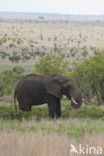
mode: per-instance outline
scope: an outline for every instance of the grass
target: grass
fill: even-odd
[[[22,55],[21,50],[22,49],[27,49],[28,54],[32,52],[35,54],[35,58],[34,56],[29,57],[28,61],[25,57],[23,59],[22,56],[20,62],[23,62],[25,58],[25,64],[29,63],[32,64],[38,60],[36,59],[38,59],[45,54],[50,53],[65,55],[70,63],[70,61],[72,62],[76,61],[81,60],[85,57],[89,57],[93,55],[95,50],[98,49],[99,52],[103,47],[103,28],[104,22],[92,22],[94,21],[86,22],[82,21],[78,22],[74,21],[68,21],[67,24],[65,20],[60,21],[42,21],[40,22],[36,20],[29,22],[30,21],[20,20],[22,21],[16,20],[5,20],[5,23],[4,21],[0,21],[0,26],[1,30],[0,45],[1,43],[0,51],[5,51],[8,55],[12,55],[13,51],[16,51],[20,57]],[[3,63],[10,63],[9,57],[7,55],[6,59],[0,57],[0,62]],[[83,47],[86,47],[86,53],[83,53]],[[72,54],[70,52],[71,48],[74,47]],[[44,52],[43,54],[43,50],[44,48]],[[63,27],[60,26],[63,25]],[[88,51],[88,56],[87,54]]]
[[[40,106],[34,106],[32,107],[32,111],[28,112],[24,112],[20,110],[15,111],[14,108],[14,104],[7,105],[3,103],[1,103],[0,108],[0,118],[3,119],[9,120],[13,120],[15,119],[20,120],[24,119],[29,120],[33,118],[35,115],[36,120],[39,121],[43,119],[49,119],[48,111],[48,107],[47,104]],[[102,107],[92,106],[85,106],[83,105],[79,108],[81,109],[74,109],[71,107],[70,102],[68,99],[62,99],[61,103],[62,107],[62,119],[76,118],[81,119],[87,119],[87,118],[95,120],[98,119],[104,120],[104,109],[102,105]]]
[[[22,121],[14,120],[5,120],[1,119],[0,122],[0,131],[4,131],[8,132],[17,131],[24,133],[25,132],[30,132],[37,133],[39,132],[43,134],[49,134],[54,133],[58,135],[65,135],[69,137],[72,137],[79,140],[80,138],[86,134],[99,134],[104,133],[104,122],[101,120],[96,120],[94,121],[90,119],[83,120],[77,119],[73,119],[71,118],[63,120],[63,119],[58,120],[54,121],[48,120],[46,119],[39,121],[36,120],[35,117],[33,119],[26,121],[28,120],[23,119]]]
[[[35,156],[76,156],[73,153],[70,155],[70,145],[73,144],[78,149],[80,143],[83,146],[89,145],[87,146],[91,147],[89,146],[97,147],[99,146],[103,148],[103,155],[104,153],[104,148],[103,144],[104,136],[104,122],[103,117],[104,111],[103,107],[99,108],[99,107],[92,106],[88,107],[82,106],[79,110],[75,110],[71,108],[68,101],[63,100],[62,103],[62,110],[63,116],[61,119],[57,120],[53,120],[49,119],[48,114],[48,107],[44,105],[43,107],[35,106],[33,107],[31,112],[29,112],[15,111],[13,105],[8,105],[4,106],[3,103],[0,107],[0,156]],[[97,116],[95,119],[95,115]]]
[[[70,156],[69,150],[70,148],[70,144],[74,144],[77,148],[79,143],[83,145],[87,144],[93,146],[104,146],[104,108],[97,107],[93,106],[89,107],[82,106],[80,109],[76,110],[72,109],[69,104],[69,101],[62,100],[62,118],[59,120],[50,120],[48,116],[48,110],[47,106],[39,107],[33,107],[31,112],[14,111],[14,106],[3,103],[0,107],[0,156]],[[69,22],[66,24],[62,21],[51,22],[47,21],[42,23],[34,21],[30,23],[28,22],[22,21],[22,23],[18,21],[14,22],[5,21],[0,23],[1,31],[1,35],[0,42],[1,46],[0,50],[5,52],[9,55],[11,55],[13,51],[18,51],[18,55],[22,54],[21,53],[21,49],[25,47],[25,51],[27,47],[28,52],[35,52],[36,56],[31,58],[30,60],[25,60],[27,61],[20,64],[24,69],[26,73],[30,73],[34,68],[34,63],[36,63],[40,56],[40,53],[43,57],[42,51],[44,50],[46,54],[52,51],[56,51],[56,52],[61,54],[70,56],[69,61],[73,62],[78,59],[83,59],[84,55],[82,53],[85,46],[88,53],[87,57],[91,57],[96,49],[103,49],[103,42],[101,34],[104,32],[103,29],[104,22],[99,23],[99,22],[93,23],[95,22]],[[7,57],[3,60],[0,56],[0,72],[11,69],[18,64],[11,64]],[[77,48],[78,53],[72,57],[69,52],[72,47],[75,47],[74,50],[75,52]],[[35,43],[29,44],[28,40],[33,41]],[[13,44],[11,49],[11,46],[9,47],[10,44]],[[63,24],[63,28],[59,26]],[[21,23],[23,28],[21,30]],[[77,29],[75,28],[77,23]],[[95,29],[97,26],[97,32]],[[7,33],[6,36],[3,34]],[[14,26],[14,31],[12,30]],[[41,29],[41,34],[39,33]],[[32,30],[32,33],[29,31]]]
[[[49,155],[55,156],[60,154],[60,156],[66,155],[66,149],[68,150],[69,147],[68,143],[68,139],[63,137],[59,137],[55,135],[43,136],[39,133],[39,134],[30,133],[26,133],[22,134],[18,132],[8,133],[3,132],[5,133],[0,133],[0,143],[1,141],[0,148],[0,155],[3,156],[22,156],[51,156]],[[67,149],[65,145],[67,141]],[[63,150],[64,148],[64,152]],[[62,143],[63,142],[65,143]]]
[[[36,120],[32,120],[28,121],[24,120],[22,122],[16,121],[8,121],[0,120],[0,156],[29,156],[58,156],[70,156],[70,149],[70,145],[73,144],[78,150],[78,145],[80,144],[83,146],[87,146],[85,145],[96,147],[100,146],[104,149],[103,143],[104,137],[104,125],[103,121],[97,121],[97,120],[93,122],[92,120],[82,120],[82,121],[77,119],[73,120],[74,119],[71,119],[67,120],[60,120],[54,121],[44,120],[37,122]],[[71,156],[75,156],[75,154],[72,154]]]
[[[77,148],[79,142],[76,141],[70,138],[69,140],[67,137],[68,136],[58,136],[55,134],[48,135],[44,135],[40,133],[37,134],[33,133],[29,132],[31,133],[26,132],[23,134],[19,132],[14,131],[13,133],[9,133],[1,132],[0,135],[0,143],[1,141],[0,148],[0,152],[1,156],[22,156],[70,156],[70,144],[74,144]],[[80,142],[83,146],[84,145],[88,142],[90,146],[92,143],[94,147],[98,146],[98,145],[102,147],[102,141],[100,141],[98,140],[104,137],[103,135],[97,136],[96,139],[95,138],[95,134],[91,137],[90,135],[86,135],[83,139],[81,138]],[[97,138],[98,142],[96,143],[96,141]],[[75,155],[76,154],[72,155],[75,156]]]
[[[82,139],[81,137],[80,142],[78,142],[75,140],[71,138],[70,139],[66,136],[60,135],[62,136],[55,135],[57,134],[44,135],[41,133],[36,134],[31,132],[30,133],[26,132],[24,134],[19,132],[14,131],[13,133],[0,132],[0,155],[3,156],[24,156],[70,156],[70,148],[70,144],[74,144],[78,149],[78,144],[81,143],[82,145],[83,146],[88,143],[90,147],[92,145],[96,147],[97,146],[103,147],[103,141],[100,140],[104,139],[104,135],[97,135],[99,136],[91,135],[85,135]],[[72,155],[71,156],[76,156],[74,155],[76,154]],[[96,141],[97,138],[97,143]]]
[[[0,131],[6,130],[10,132],[11,131],[18,130],[16,131],[25,132],[27,131],[32,132],[41,132],[45,134],[52,133],[60,134],[60,135],[64,134],[68,136],[75,137],[73,138],[79,139],[79,138],[87,133],[89,134],[94,133],[99,134],[104,132],[104,111],[103,107],[90,106],[90,107],[83,106],[79,109],[78,110],[74,110],[69,104],[69,101],[63,99],[62,102],[62,118],[59,120],[53,120],[49,119],[48,113],[48,109],[47,105],[42,106],[36,106],[32,107],[32,111],[30,112],[24,112],[20,110],[16,111],[14,109],[14,105],[8,105],[4,106],[3,103],[0,107]]]
[[[19,64],[0,64],[0,72],[7,70],[9,70],[16,66],[17,65]],[[22,66],[26,74],[29,73],[31,73],[32,70],[33,72],[34,66],[35,65],[21,65],[21,68]]]

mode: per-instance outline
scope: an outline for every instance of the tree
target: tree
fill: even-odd
[[[74,78],[77,82],[82,90],[83,93],[86,97],[87,95],[89,99],[93,99],[91,98],[96,97],[98,105],[99,104],[104,103],[104,51],[98,53],[97,54],[96,52],[94,56],[89,59],[84,60],[81,64],[76,64],[74,69],[73,76]]]
[[[36,65],[35,63],[35,68],[34,73],[36,73],[40,75],[50,74],[57,73],[62,74],[66,72],[68,68],[68,62],[64,60],[64,57],[60,56],[49,55],[47,56],[46,56],[40,59],[38,63]]]

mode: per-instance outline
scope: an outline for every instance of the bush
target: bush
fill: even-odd
[[[35,70],[33,71],[36,75],[36,73],[42,75],[43,73],[43,75],[47,74],[51,74],[56,73],[63,74],[67,71],[68,67],[68,62],[66,61],[65,63],[64,57],[60,56],[55,56],[49,55],[47,56],[46,56],[40,59],[38,63],[36,64],[35,65]]]
[[[89,54],[88,53],[87,49],[84,49],[82,54],[84,58],[85,57]]]
[[[11,44],[10,42],[9,47],[15,47],[15,46],[12,42]]]
[[[93,107],[82,107],[78,110],[76,111],[72,111],[71,115],[72,117],[85,118],[98,119],[104,119],[104,110],[98,107],[91,106]]]
[[[85,97],[87,97],[91,100],[92,98],[96,97],[97,101],[97,104],[101,104],[104,103],[104,51],[98,53],[97,54],[96,52],[94,56],[90,58],[85,60],[81,63],[80,64],[76,64],[74,69],[73,76],[73,77],[76,81],[80,87]]]
[[[25,60],[29,60],[31,57],[31,53],[30,53],[28,48],[22,48],[21,51],[21,59],[25,61]]]
[[[9,58],[10,61],[15,62],[16,62],[16,63],[20,61],[21,57],[21,56],[16,54],[18,53],[14,51],[13,53]]]
[[[23,67],[19,66],[15,66],[12,70],[14,70],[12,71],[18,74],[20,74],[24,73],[24,71]]]
[[[73,58],[78,52],[78,50],[75,46],[74,48],[70,48],[70,53]]]
[[[41,107],[37,106],[33,106],[32,109],[33,110],[29,112],[25,112],[20,110],[15,111],[14,106],[14,104],[10,106],[0,106],[0,118],[9,120],[13,119],[11,120],[17,119],[19,120],[26,119],[28,120],[33,118],[34,117],[37,119],[35,120],[47,119],[45,118],[49,119],[48,106]],[[104,120],[104,109],[94,106],[92,108],[91,106],[89,107],[83,106],[79,109],[77,110],[73,109],[69,103],[69,102],[68,100],[68,105],[67,103],[66,105],[67,101],[64,101],[65,104],[62,104],[62,118],[65,119],[74,118],[85,119],[87,118],[95,120],[96,119],[100,119]]]
[[[28,119],[26,120],[31,119],[34,117],[35,114],[36,120],[40,120],[42,118],[46,118],[47,117],[48,119],[48,107],[41,108],[37,107],[34,108],[33,106],[32,111],[28,112],[24,112],[21,110],[19,110],[15,111],[14,109],[14,105],[10,105],[12,106],[0,106],[0,118],[8,120],[12,120],[17,119],[17,120]]]
[[[19,44],[23,43],[23,40],[19,38],[17,40],[17,44]]]
[[[8,95],[13,94],[15,88],[17,83],[24,75],[22,74],[18,74],[14,72],[11,70],[7,70],[1,73],[0,74],[0,95]]]
[[[8,56],[10,55],[3,51],[0,51],[0,56],[1,54],[2,59],[4,59]]]

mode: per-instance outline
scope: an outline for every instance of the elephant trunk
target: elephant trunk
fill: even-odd
[[[75,93],[75,92],[71,94],[71,106],[76,109],[80,107],[82,103],[82,99],[80,91],[76,90],[79,91]]]
[[[80,101],[76,101],[72,96],[71,98],[71,106],[76,109],[77,109],[81,106],[82,102],[80,99]]]

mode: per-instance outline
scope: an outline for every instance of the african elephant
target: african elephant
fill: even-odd
[[[67,96],[71,102],[71,106],[76,109],[80,107],[82,102],[82,99],[80,90],[76,84],[71,78],[64,76],[59,75],[57,74],[42,76],[37,75],[33,74],[29,74],[31,75],[28,75],[21,80],[19,82],[16,87],[14,94],[14,99],[15,107],[17,110],[16,102],[16,98],[17,98],[19,105],[19,109],[23,110],[24,111],[30,111],[32,106],[35,105],[39,105],[47,103],[48,104],[49,112],[49,116],[52,118],[56,117],[57,118],[61,117],[61,106],[60,101],[63,95]]]

